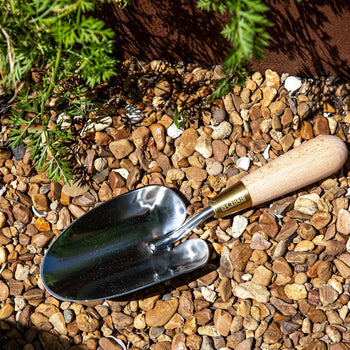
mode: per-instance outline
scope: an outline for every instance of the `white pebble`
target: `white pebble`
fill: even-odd
[[[298,77],[292,76],[290,76],[286,78],[285,83],[285,89],[288,91],[292,92],[300,88],[302,84],[302,79]]]
[[[174,124],[176,123],[172,123],[168,128],[167,131],[167,135],[174,139],[178,138],[183,132],[183,130],[179,128]]]
[[[252,278],[253,277],[252,274],[245,274],[241,276],[242,280],[246,281],[250,281]]]
[[[237,238],[241,236],[245,230],[248,224],[248,219],[244,216],[240,215],[236,215],[233,220],[233,222],[231,234],[232,237]]]
[[[269,159],[269,151],[271,147],[271,146],[269,143],[263,153],[263,157],[267,160]]]
[[[247,157],[243,157],[239,158],[236,162],[236,166],[246,171],[249,169],[250,165],[250,159]]]
[[[126,169],[124,168],[121,168],[117,169],[113,170],[113,171],[118,173],[126,180],[129,174],[129,171]]]
[[[216,300],[216,292],[211,289],[207,287],[201,287],[201,293],[205,300],[206,300],[212,303]]]

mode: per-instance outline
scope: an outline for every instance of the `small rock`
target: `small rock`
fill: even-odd
[[[39,211],[48,211],[49,209],[47,196],[43,194],[33,194],[31,197],[33,204],[34,208]]]
[[[49,321],[60,334],[65,335],[67,334],[67,330],[65,322],[65,320],[62,313],[60,312],[58,312],[54,314],[49,318]]]
[[[213,113],[213,117],[218,124],[222,122],[226,119],[226,111],[220,108],[216,108],[218,109],[215,109]]]
[[[179,148],[178,146],[179,153],[186,158],[190,156],[194,153],[198,138],[198,134],[196,130],[192,128],[191,128],[184,130],[181,136]]]
[[[232,263],[233,268],[236,270],[240,271],[244,271],[246,265],[252,254],[252,250],[249,245],[250,244],[243,243],[233,246],[230,255],[230,259]]]
[[[46,231],[50,231],[51,230],[50,223],[47,221],[42,217],[41,217],[36,220],[35,221],[35,226],[38,230],[42,232]]]
[[[8,288],[7,284],[0,280],[0,301],[4,301],[8,298],[10,290],[9,292],[9,286]]]
[[[253,234],[252,239],[250,244],[250,248],[252,249],[261,250],[266,250],[271,246],[271,242],[269,242],[266,238],[264,233],[262,232],[257,232]]]
[[[222,121],[218,126],[214,127],[213,132],[211,136],[214,140],[220,140],[224,139],[229,138],[232,132],[232,124],[226,121]]]
[[[277,94],[277,90],[274,88],[270,86],[265,86],[262,90],[263,98],[260,103],[261,103],[262,106],[268,107],[275,98]]]
[[[165,129],[163,125],[159,123],[153,123],[149,128],[150,130],[156,145],[157,149],[160,151],[164,149],[166,141],[165,140]]]
[[[294,283],[292,284],[287,284],[284,288],[284,290],[287,296],[291,299],[296,300],[305,299],[307,296],[307,292],[304,285]]]
[[[122,312],[121,312],[116,311],[111,313],[112,321],[113,323],[116,328],[124,328],[129,326],[133,324],[134,322],[134,320],[132,316],[125,314]]]
[[[269,69],[268,68],[265,72],[266,85],[278,90],[280,86],[280,77],[278,73]]]
[[[235,350],[252,350],[254,345],[254,341],[253,337],[250,337],[242,341],[236,345]]]
[[[317,211],[318,209],[317,203],[314,198],[309,195],[304,195],[306,196],[301,196],[297,198],[294,204],[294,209],[299,212],[305,214],[313,216]]]
[[[325,211],[318,210],[312,217],[311,219],[311,223],[313,227],[317,230],[321,230],[323,228],[327,226],[327,225],[331,220],[331,214]]]
[[[315,136],[322,135],[329,135],[330,133],[329,124],[327,118],[321,115],[316,118],[313,128],[314,134]]]
[[[205,158],[209,158],[211,157],[213,153],[212,144],[212,140],[210,135],[204,133],[204,134],[199,137],[196,144],[195,149],[198,153],[199,153]]]
[[[303,139],[305,140],[309,140],[313,138],[314,136],[314,135],[313,131],[312,126],[309,122],[305,121],[302,121],[301,124],[300,134]]]
[[[233,293],[237,297],[244,299],[253,299],[260,303],[266,303],[269,301],[270,293],[266,287],[254,283],[250,281],[243,283],[237,285]]]
[[[285,81],[284,84],[285,89],[290,92],[294,92],[294,91],[299,89],[301,87],[302,83],[302,79],[298,77],[294,76],[288,76]]]
[[[70,214],[68,209],[65,207],[63,207],[60,211],[59,213],[59,217],[56,225],[58,230],[62,230],[66,228],[71,222]]]
[[[298,116],[299,116],[301,120],[304,120],[308,118],[311,114],[313,110],[313,103],[310,101],[306,101],[308,102],[302,102],[298,104],[297,109]]]
[[[103,350],[123,350],[123,347],[118,344],[110,338],[104,337],[103,337],[99,339],[99,345],[102,349]]]
[[[171,318],[175,313],[178,307],[178,299],[174,297],[167,301],[163,301],[159,300],[156,303],[155,307],[151,310],[147,311],[145,316],[146,324],[151,327],[160,327],[166,324]]]
[[[194,180],[198,182],[202,182],[202,181],[206,180],[208,174],[207,174],[206,170],[192,166],[185,169],[186,176],[187,176],[189,180]]]
[[[350,235],[350,213],[348,210],[344,209],[340,209],[338,212],[337,222],[336,223],[336,227],[337,231],[341,233],[346,235]]]
[[[156,84],[154,88],[154,92],[155,96],[167,98],[170,94],[171,92],[171,86],[169,82],[165,80],[161,80]]]
[[[221,253],[220,261],[220,265],[218,271],[220,278],[232,278],[233,276],[233,265],[230,258],[230,252],[228,248],[229,247],[224,246]]]
[[[167,135],[173,139],[175,139],[181,136],[183,132],[183,130],[177,127],[175,123],[172,123],[167,129]]]
[[[29,271],[30,269],[28,265],[17,264],[15,274],[15,279],[18,281],[24,281],[29,275]]]
[[[201,288],[201,292],[204,299],[212,303],[216,300],[216,292],[209,288],[204,286],[202,287]]]
[[[216,176],[222,173],[223,171],[223,167],[222,163],[219,162],[214,159],[209,159],[207,162],[206,169],[207,173],[212,176]]]
[[[216,309],[214,315],[214,324],[216,329],[219,333],[221,335],[227,337],[230,331],[230,326],[232,321],[232,317],[230,313],[224,310],[218,309]]]
[[[335,290],[332,286],[328,285],[321,285],[319,288],[319,294],[320,300],[323,306],[327,306],[330,304],[331,304],[336,301],[339,295],[338,291]]]
[[[273,344],[278,342],[282,337],[282,332],[280,328],[276,322],[272,322],[267,329],[263,336],[263,339],[265,343],[269,344]]]
[[[12,211],[14,216],[16,220],[24,224],[29,224],[33,215],[30,209],[20,204],[15,204]]]
[[[250,166],[250,158],[246,157],[242,157],[240,158],[236,161],[236,165],[239,169],[240,168],[245,171],[249,171],[248,170]]]
[[[75,197],[80,196],[84,194],[89,190],[89,186],[87,185],[88,184],[84,185],[77,181],[71,180],[70,181],[68,185],[66,183],[62,188],[62,190],[64,194],[70,197]]]
[[[82,135],[88,132],[93,132],[102,131],[112,125],[113,121],[112,117],[110,116],[97,116],[92,118],[87,121],[82,129],[81,134]]]
[[[133,152],[135,148],[134,144],[130,141],[126,139],[121,139],[111,142],[109,145],[110,150],[113,154],[116,159],[122,159],[126,157],[132,152]]]
[[[131,123],[134,124],[135,124],[143,120],[144,119],[144,115],[142,111],[130,105],[126,105],[125,110],[125,115],[129,118]]]
[[[78,329],[84,332],[93,332],[98,329],[99,325],[99,323],[97,319],[86,313],[81,313],[76,316],[76,322]]]
[[[150,129],[144,126],[140,126],[133,131],[131,136],[136,148],[142,148],[146,147],[148,141],[150,136]]]
[[[3,320],[8,318],[12,315],[14,311],[14,307],[10,304],[5,304],[5,305],[1,307],[0,312],[0,320]]]
[[[278,274],[281,274],[287,276],[292,276],[293,274],[293,272],[290,266],[284,257],[278,257],[273,263],[273,271]]]
[[[234,215],[233,223],[231,231],[231,236],[235,238],[237,238],[241,236],[245,230],[248,224],[248,220],[245,216],[241,215],[236,215],[235,217]]]
[[[262,265],[261,265],[257,267],[254,273],[253,277],[251,281],[259,285],[266,286],[268,286],[270,283],[273,276],[273,272]]]

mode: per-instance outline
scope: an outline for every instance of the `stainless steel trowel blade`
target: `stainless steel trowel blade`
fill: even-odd
[[[163,186],[154,186],[145,187],[122,195],[105,202],[83,215],[66,228],[49,248],[45,255],[41,265],[41,275],[44,285],[51,294],[62,300],[97,300],[114,297],[141,288],[136,280],[140,274],[146,274],[147,283],[159,272],[158,265],[151,269],[151,264],[160,264],[164,256],[153,257],[148,245],[168,233],[174,230],[185,221],[186,213],[186,207],[181,198],[173,191]]]

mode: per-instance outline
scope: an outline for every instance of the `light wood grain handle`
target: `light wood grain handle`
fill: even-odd
[[[249,207],[254,206],[267,202],[316,182],[333,174],[339,170],[344,164],[348,157],[348,150],[344,142],[336,136],[326,135],[322,135],[304,143],[281,156],[273,160],[245,177],[238,183],[222,192],[215,198],[208,202],[213,210],[216,217],[222,217],[236,212]]]
[[[348,150],[344,142],[336,136],[326,135],[322,135],[304,143],[272,161],[243,178],[242,182],[249,192],[253,206],[272,200],[278,197],[289,193],[325,178],[337,172],[344,164],[348,157]]]

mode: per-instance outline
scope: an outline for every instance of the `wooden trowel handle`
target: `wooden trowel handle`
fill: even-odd
[[[322,135],[306,142],[275,159],[243,178],[240,183],[224,191],[209,203],[213,209],[216,217],[222,217],[233,213],[248,207],[258,205],[294,191],[325,178],[337,172],[344,164],[348,156],[348,150],[344,142],[336,136],[326,135]]]

